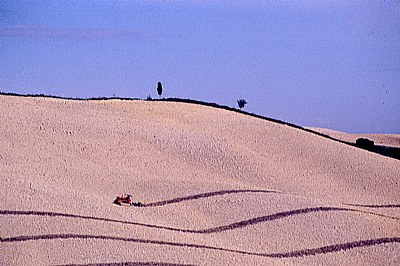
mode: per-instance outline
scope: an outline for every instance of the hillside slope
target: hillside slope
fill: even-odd
[[[130,262],[134,265],[149,263],[163,263],[167,265],[187,265],[334,264],[397,264],[400,260],[400,162],[337,142],[291,127],[220,109],[184,103],[110,100],[104,101],[76,101],[59,99],[6,96],[0,97],[0,179],[2,201],[0,214],[2,265],[17,264],[78,264]],[[118,206],[112,203],[115,197],[123,193],[130,193],[146,205],[142,208]]]
[[[310,128],[310,129],[332,137],[340,140],[352,143],[356,143],[357,138],[366,138],[371,140],[375,142],[375,144],[385,146],[400,148],[400,134],[351,134],[328,129],[318,128]]]

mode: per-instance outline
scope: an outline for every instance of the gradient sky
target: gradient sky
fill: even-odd
[[[188,98],[235,106],[237,99],[244,98],[248,103],[244,110],[304,126],[323,127],[353,133],[400,133],[400,1],[153,1],[48,1],[24,2],[0,0],[0,91],[20,93],[41,93],[69,97],[93,97],[112,96],[140,98],[157,97],[157,82],[162,81],[164,89],[163,97]]]

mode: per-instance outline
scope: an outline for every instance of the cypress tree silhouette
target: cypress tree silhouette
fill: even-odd
[[[163,88],[162,90],[162,83],[160,82],[158,82],[157,91],[160,98],[161,98],[162,92]]]

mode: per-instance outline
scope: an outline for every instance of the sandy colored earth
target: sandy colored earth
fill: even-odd
[[[313,130],[315,131],[329,136],[346,142],[355,143],[358,138],[365,138],[373,141],[377,145],[392,147],[400,147],[400,134],[351,134],[343,132],[328,129],[320,128],[314,128],[310,127],[309,129]]]
[[[1,202],[0,211],[0,265],[48,265],[129,263],[125,265],[400,265],[400,161],[353,147],[295,128],[225,110],[192,104],[152,101],[76,101],[63,99],[19,97],[0,95],[0,172]],[[134,200],[144,203],[143,208],[113,205],[115,197],[123,193],[132,193]]]

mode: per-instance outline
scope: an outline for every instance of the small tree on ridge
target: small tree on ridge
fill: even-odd
[[[245,105],[246,104],[247,104],[246,100],[243,99],[239,99],[237,102],[240,109],[242,109]]]

